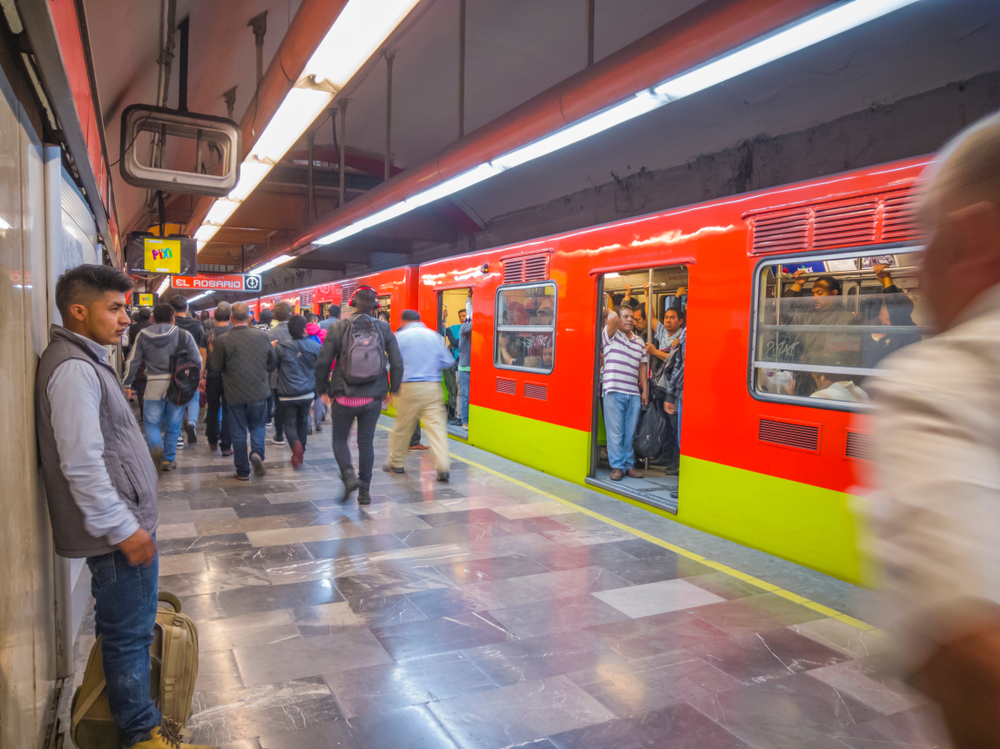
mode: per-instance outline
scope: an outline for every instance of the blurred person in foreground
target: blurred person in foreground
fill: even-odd
[[[964,131],[944,149],[930,169],[920,215],[928,241],[923,261],[921,289],[940,334],[891,355],[882,366],[886,376],[869,381],[878,408],[876,419],[877,478],[881,492],[879,513],[880,553],[891,629],[902,668],[911,683],[939,704],[956,747],[1000,747],[1000,722],[995,718],[1000,704],[1000,388],[996,387],[1000,370],[1000,114],[995,114]]]

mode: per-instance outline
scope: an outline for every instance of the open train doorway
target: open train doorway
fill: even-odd
[[[445,339],[456,363],[455,369],[442,371],[447,397],[448,432],[462,438],[468,438],[468,393],[463,394],[462,389],[464,385],[467,392],[471,378],[471,369],[467,361],[464,365],[460,359],[460,353],[462,338],[462,326],[466,322],[468,314],[467,304],[471,299],[469,287],[441,290],[438,294],[438,330]]]
[[[685,265],[606,273],[600,278],[595,353],[595,382],[590,467],[587,483],[676,514],[680,492],[680,429],[683,398],[684,343],[686,339],[686,320],[688,273]]]

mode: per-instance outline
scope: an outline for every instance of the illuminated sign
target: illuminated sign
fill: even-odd
[[[179,240],[152,238],[144,240],[144,267],[150,272],[170,274],[179,274],[181,267],[181,245]]]
[[[140,293],[138,296],[139,301],[138,303],[140,307],[152,307],[154,304],[154,294],[150,293]]]
[[[128,235],[126,246],[126,266],[129,273],[145,275],[190,275],[196,272],[197,241],[187,237],[172,235],[162,239],[145,232],[135,232]]]
[[[220,291],[256,291],[261,288],[260,277],[255,275],[229,274],[199,274],[195,276],[172,276],[171,281],[171,286],[176,289]]]

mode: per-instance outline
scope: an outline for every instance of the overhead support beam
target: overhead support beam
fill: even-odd
[[[255,39],[256,57],[256,80],[259,85],[264,75],[263,59],[264,39],[267,28],[267,11],[264,11],[250,19],[247,26],[252,28]]]
[[[339,104],[340,116],[339,168],[339,202],[338,207],[343,207],[345,203],[346,192],[345,171],[346,137],[346,114],[348,103],[348,99],[342,99]]]
[[[596,0],[585,0],[586,6],[586,23],[587,45],[587,67],[594,65],[595,36],[595,10]]]
[[[378,212],[395,208],[400,202],[582,120],[738,48],[836,3],[832,0],[706,0],[692,10],[541,93],[457,141],[420,166],[412,168],[345,205],[300,232],[293,241],[275,246],[261,259],[266,260],[292,252]],[[405,216],[390,222],[394,226],[403,223]]]
[[[387,83],[386,104],[386,139],[384,163],[384,181],[388,181],[391,176],[391,136],[392,114],[392,79],[394,54],[387,54],[385,58],[386,62]]]
[[[315,135],[314,131],[310,130],[307,135],[307,149],[308,153],[307,178],[307,221],[311,223],[315,218],[314,168],[314,155]]]
[[[458,136],[460,140],[465,135],[465,74],[466,52],[466,0],[460,0],[459,17],[459,49],[458,72]]]

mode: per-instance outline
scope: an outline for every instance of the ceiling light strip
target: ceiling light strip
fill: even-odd
[[[341,12],[306,64],[301,76],[287,95],[241,165],[239,180],[227,197],[214,202],[196,234],[199,252],[239,206],[253,191],[333,100],[336,92],[348,82],[410,12],[419,0],[381,0],[375,13],[369,0],[350,0]],[[215,231],[202,231],[213,226]]]

